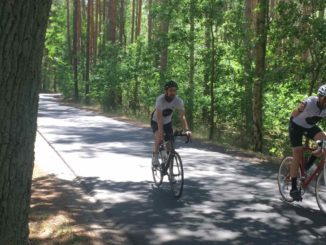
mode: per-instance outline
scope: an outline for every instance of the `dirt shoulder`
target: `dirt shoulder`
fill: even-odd
[[[114,224],[103,210],[100,203],[95,202],[90,196],[86,195],[79,183],[71,180],[61,179],[46,168],[40,168],[49,164],[56,165],[62,164],[57,160],[44,162],[43,160],[42,164],[35,163],[32,185],[32,194],[31,198],[29,226],[30,230],[30,245],[54,245],[58,244],[63,245],[80,245],[84,244],[91,245],[100,245],[104,244],[113,245],[127,245],[131,244],[123,232]],[[50,150],[43,141],[38,140],[36,151],[46,151],[51,156]]]

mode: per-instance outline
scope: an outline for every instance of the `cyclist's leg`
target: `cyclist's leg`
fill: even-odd
[[[168,141],[169,142],[167,146],[168,149],[167,150],[169,153],[171,150],[171,142],[173,145],[173,139],[174,141],[173,134],[173,129],[172,122],[169,123],[164,125],[165,141]]]
[[[290,192],[291,197],[295,200],[301,200],[301,191],[297,189],[297,181],[299,169],[299,166],[302,158],[303,150],[302,142],[304,131],[305,130],[295,124],[290,120],[289,127],[289,133],[292,149],[293,159],[290,170],[290,174],[292,185]]]

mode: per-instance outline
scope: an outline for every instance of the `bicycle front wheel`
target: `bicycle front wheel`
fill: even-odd
[[[159,165],[160,166],[153,166],[152,164],[152,174],[155,185],[158,187],[162,184],[163,179],[162,168],[162,162],[164,161],[161,161]]]
[[[184,179],[183,165],[182,164],[181,158],[177,152],[176,153],[175,151],[174,156],[170,161],[169,172],[169,179],[171,187],[172,192],[174,197],[177,198],[181,197],[183,191]]]
[[[293,199],[289,194],[291,187],[292,183],[291,185],[290,168],[292,163],[293,157],[287,157],[283,159],[279,168],[278,176],[277,181],[278,179],[278,185],[280,193],[283,199],[284,200],[288,202],[293,202]]]
[[[326,214],[326,185],[324,177],[324,171],[322,170],[317,178],[315,189],[317,203],[321,211],[325,214]]]

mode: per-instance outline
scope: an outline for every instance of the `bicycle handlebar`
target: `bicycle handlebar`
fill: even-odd
[[[323,150],[324,149],[326,148],[326,140],[317,140],[316,142],[319,148],[320,146]]]
[[[173,135],[174,135],[174,137],[180,136],[184,137],[183,136],[187,137],[187,141],[186,139],[185,143],[193,142],[191,140],[191,136],[187,134],[181,130],[180,131],[176,130]]]

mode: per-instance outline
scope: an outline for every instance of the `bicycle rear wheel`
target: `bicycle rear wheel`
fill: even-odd
[[[169,172],[169,179],[171,187],[172,192],[174,197],[177,198],[181,197],[183,191],[184,179],[183,165],[182,164],[181,158],[177,152],[176,153],[175,151],[174,156],[170,161]]]
[[[315,189],[317,203],[321,211],[325,214],[326,214],[326,185],[324,177],[324,171],[322,170],[317,178]]]
[[[292,163],[293,157],[287,157],[283,159],[279,168],[278,176],[277,181],[278,179],[278,185],[279,191],[283,199],[284,200],[288,202],[293,202],[293,199],[289,194],[291,187],[290,167]],[[299,171],[299,175],[297,176],[301,177],[300,170]]]

